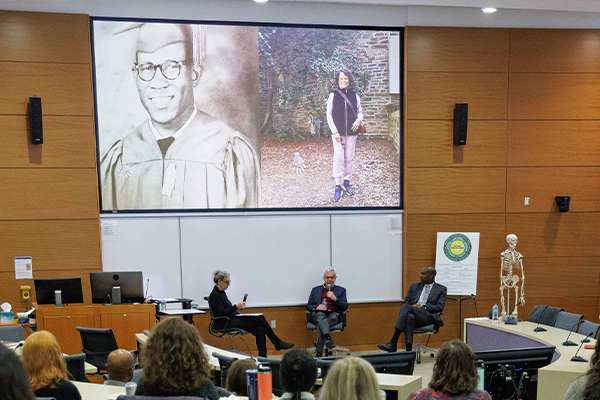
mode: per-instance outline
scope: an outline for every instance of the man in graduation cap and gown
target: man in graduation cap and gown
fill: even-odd
[[[189,25],[146,23],[139,28],[136,49],[136,60],[133,71],[140,99],[150,118],[112,146],[101,160],[103,210],[209,208],[249,208],[260,207],[260,164],[258,155],[251,142],[246,136],[213,117],[197,109],[194,103],[194,88],[200,77],[201,67],[194,64],[192,31]]]

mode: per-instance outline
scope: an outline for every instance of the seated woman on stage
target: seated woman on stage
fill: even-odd
[[[316,361],[307,351],[296,349],[286,353],[282,359],[280,369],[280,380],[285,391],[280,399],[303,400],[314,400],[314,396],[309,391],[314,387],[317,377],[318,367]]]
[[[591,368],[587,371],[586,375],[580,377],[573,382],[569,387],[565,395],[564,400],[600,399],[600,341],[596,341],[595,350],[590,360]]]
[[[335,362],[331,368],[330,368],[319,396],[319,400],[380,400],[379,385],[375,371],[371,364],[367,361],[361,358],[352,356],[347,356]]]
[[[252,334],[256,337],[256,343],[258,350],[258,355],[262,357],[267,357],[266,335],[278,351],[293,348],[293,344],[285,342],[276,336],[269,324],[263,316],[240,316],[238,310],[243,310],[245,307],[245,302],[240,302],[236,304],[232,304],[229,300],[225,292],[230,284],[230,275],[227,271],[216,270],[213,274],[213,278],[215,285],[209,297],[209,305],[214,317],[220,317],[225,316],[229,317],[228,328],[240,328]],[[224,320],[222,326],[215,326],[216,329],[221,329],[226,325]]]
[[[0,343],[0,391],[3,400],[36,400],[29,381],[29,377],[23,365],[16,354],[11,350]]]
[[[491,396],[484,390],[477,389],[477,385],[479,381],[479,376],[477,372],[476,360],[475,356],[470,347],[458,339],[452,339],[441,346],[434,365],[432,378],[428,388],[413,392],[407,400],[428,400],[439,399],[448,400],[452,399],[471,400],[492,400]]]
[[[30,381],[36,397],[49,397],[58,400],[81,400],[81,396],[76,386],[67,380],[67,371],[66,366],[61,349],[54,335],[47,331],[40,331],[32,334],[27,338],[24,344],[21,359],[30,377]]]
[[[136,390],[136,395],[157,396],[190,396],[203,397],[213,400],[218,400],[219,396],[215,387],[211,381],[211,369],[208,356],[198,332],[195,328],[181,319],[174,317],[165,319],[154,326],[142,351],[143,377]]]

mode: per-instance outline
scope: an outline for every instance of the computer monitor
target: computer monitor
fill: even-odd
[[[141,271],[120,271],[118,272],[90,272],[90,280],[92,296],[92,302],[96,304],[109,303],[113,303],[113,287],[120,287],[121,303],[136,303],[144,301],[143,286],[143,276]]]
[[[61,294],[62,304],[66,304],[83,303],[83,298],[81,278],[67,278],[45,279],[34,279],[34,284],[37,304],[55,304],[55,290],[61,290]]]
[[[552,362],[556,350],[555,346],[541,346],[539,347],[494,350],[487,350],[474,352],[476,359],[483,362],[484,370],[484,388],[489,392],[493,399],[501,399],[508,398],[515,394],[515,388],[522,393],[520,398],[527,399],[536,399],[537,395],[537,391],[538,369],[548,365]]]
[[[414,370],[414,366],[416,359],[416,351],[405,351],[403,352],[375,354],[365,354],[358,356],[368,361],[374,368],[377,373],[385,373],[407,375],[412,375]],[[336,361],[344,357],[342,356],[332,356],[318,359],[317,362],[321,370],[321,378],[325,379],[328,371],[335,361]]]

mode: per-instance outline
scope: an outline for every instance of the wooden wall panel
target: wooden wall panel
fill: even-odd
[[[412,167],[458,167],[505,166],[507,154],[507,121],[470,120],[468,124],[467,146],[453,146],[453,121],[441,120],[408,120],[406,127],[406,139],[407,156],[406,162]]]
[[[506,173],[504,168],[410,168],[406,174],[407,186],[407,191],[405,195],[406,207],[410,208],[410,212],[419,214],[424,213],[440,214],[451,213],[459,214],[501,212],[505,212],[505,204],[504,195],[506,188]]]
[[[8,219],[12,220],[25,219],[99,219],[98,202],[98,180],[95,167],[89,169],[40,169],[35,171],[24,169],[0,169],[0,185],[2,192],[0,199],[0,219]]]
[[[508,63],[509,29],[456,28],[452,29],[429,27],[412,27],[406,31],[407,43],[406,51],[407,67],[409,71],[470,72],[508,72]]]
[[[560,120],[542,121],[508,121],[508,145],[507,166],[596,166],[600,165],[600,159],[597,154],[600,147],[600,121],[594,120],[558,121]]]
[[[36,269],[53,270],[73,270],[90,269],[97,270],[101,269],[100,228],[98,219],[91,219],[87,220],[50,220],[18,221],[0,221],[0,271],[14,272],[14,257],[31,256]]]
[[[43,116],[52,115],[80,115],[93,116],[92,86],[90,65],[72,64],[50,64],[28,63],[0,62],[0,76],[11,78],[2,80],[3,89],[0,93],[0,114],[26,115],[30,96],[35,96],[41,97]]]
[[[558,73],[566,72],[575,73],[600,73],[600,31],[596,30],[562,29],[510,29],[510,58],[509,69],[510,73],[531,72]]]
[[[558,212],[554,196],[571,196],[570,212],[577,212],[600,211],[600,188],[598,184],[600,180],[600,167],[533,167],[529,168],[508,168],[507,173],[507,185],[509,189],[507,195],[506,206],[507,212]],[[524,197],[530,197],[530,202],[528,206],[524,206]]]
[[[508,74],[502,73],[451,73],[415,72],[407,71],[407,116],[408,120],[417,119],[440,119],[453,120],[455,103],[469,103],[468,119],[506,119],[507,115],[506,105],[507,99]]]
[[[406,260],[428,260],[431,264],[435,259],[437,232],[480,232],[480,243],[479,258],[492,258],[497,256],[506,249],[505,218],[503,214],[449,214],[431,215],[407,214],[405,218],[405,227],[410,234],[406,239]],[[418,278],[419,269],[413,272],[412,278]]]
[[[571,212],[565,213],[554,212],[550,213],[506,213],[506,232],[516,234],[519,240],[517,250],[527,257],[554,257],[563,258],[561,268],[553,270],[547,270],[547,273],[558,278],[565,272],[569,270],[569,260],[573,257],[585,257],[600,256],[600,231],[598,227],[600,223],[600,213],[592,212],[593,213]]]
[[[0,11],[0,60],[5,60],[25,62],[52,62],[85,64],[86,68],[91,62],[89,16],[80,14],[38,13],[28,12]]]
[[[508,119],[529,120],[536,120],[540,119],[551,120],[563,119],[574,120],[597,120],[600,107],[600,74],[535,74],[526,73],[522,74],[511,74],[509,80]]]
[[[96,142],[94,132],[94,122],[92,117],[43,116],[43,129],[44,143],[40,145],[31,144],[28,117],[24,115],[14,116],[0,116],[0,147],[4,150],[0,154],[0,167],[33,168],[43,167],[48,168],[64,167],[69,168],[77,167],[88,168],[96,168],[96,155],[95,148]]]

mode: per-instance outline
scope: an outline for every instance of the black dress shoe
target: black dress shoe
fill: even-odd
[[[322,352],[316,352],[316,358],[322,358],[323,356]]]
[[[288,343],[284,341],[280,340],[278,344],[275,345],[276,350],[286,350],[291,348],[295,346],[294,345],[293,343]]]
[[[327,338],[325,342],[325,346],[327,349],[331,349],[335,348],[335,345],[330,336],[329,338]]]
[[[386,343],[388,344],[378,344],[377,347],[382,350],[388,352],[396,352],[397,350],[397,346],[390,342]]]

